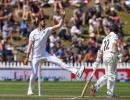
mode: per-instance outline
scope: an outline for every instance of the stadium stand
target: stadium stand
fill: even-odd
[[[50,52],[61,58],[63,61],[68,62],[80,62],[84,61],[87,62],[89,61],[84,59],[86,59],[86,55],[91,51],[95,56],[100,45],[102,40],[108,31],[109,25],[112,22],[116,23],[120,28],[119,36],[120,40],[120,45],[125,49],[124,56],[124,62],[130,62],[130,56],[129,33],[128,34],[126,30],[124,30],[124,27],[129,27],[125,29],[129,29],[130,25],[130,23],[126,24],[122,18],[121,13],[125,13],[125,16],[129,16],[129,4],[127,0],[122,1],[124,2],[119,2],[115,0],[104,0],[104,2],[101,0],[45,0],[0,0],[0,41],[1,39],[0,46],[0,61],[10,61],[8,62],[17,61],[22,61],[26,52],[27,41],[29,36],[30,31],[34,29],[36,26],[36,18],[39,16],[45,16],[47,20],[46,19],[47,23],[52,24],[56,24],[58,20],[59,22],[60,17],[58,14],[58,8],[65,8],[67,15],[65,23],[63,25],[60,30],[56,31],[54,36],[51,35],[49,39],[48,40],[48,52]],[[91,62],[95,62],[94,58]]]

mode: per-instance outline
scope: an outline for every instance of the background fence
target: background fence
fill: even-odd
[[[93,70],[92,69],[92,63],[66,63],[70,66],[72,66],[78,69],[82,66],[85,66],[85,70],[82,78],[80,79],[75,75],[72,73],[60,67],[55,64],[49,63],[43,63],[41,67],[41,79],[44,81],[71,81],[75,80],[77,81],[81,81],[89,79],[90,76]],[[27,65],[23,65],[23,63],[21,62],[0,62],[0,80],[29,80],[29,79],[31,72],[31,68],[30,63]],[[117,68],[117,80],[120,81],[129,81],[130,79],[130,63],[118,63]],[[97,69],[94,75],[93,80],[94,81],[100,78],[105,72],[103,67],[106,67],[102,64],[100,64]]]
[[[9,68],[14,69],[12,68],[17,69],[30,69],[31,67],[30,63],[27,65],[25,65],[21,62],[0,62],[0,68],[6,68],[4,69]],[[92,66],[94,64],[90,63],[85,63],[81,62],[83,63],[66,63],[70,66],[72,66],[76,68],[80,68],[81,66],[85,66],[86,69],[88,69],[92,68]],[[43,63],[41,67],[43,69],[50,69],[48,68],[56,69],[54,68],[58,69],[62,69],[60,67],[55,64],[49,63]],[[130,63],[118,63],[117,66],[118,69],[130,69]],[[105,66],[103,64],[99,64],[98,68],[104,68]]]

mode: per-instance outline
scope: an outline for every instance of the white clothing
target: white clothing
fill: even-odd
[[[50,54],[46,51],[46,48],[47,40],[51,31],[52,31],[52,28],[50,27],[47,28],[41,31],[38,31],[38,29],[33,30],[30,35],[29,40],[33,41],[32,51],[31,55],[32,53],[32,60],[31,58],[32,66],[34,74],[38,74],[36,73],[37,71],[37,67],[39,64],[42,59],[46,61],[54,63],[60,66],[61,67],[65,68],[66,69],[67,69],[73,73],[75,73],[76,75],[77,69],[74,69],[74,72],[73,69],[74,68],[70,67],[64,63],[59,59],[57,57]],[[36,64],[37,62],[38,64]]]
[[[71,0],[71,1],[73,4],[82,3],[82,0]]]
[[[95,33],[96,31],[96,27],[99,27],[99,22],[96,20],[90,19],[89,22],[89,31],[88,29],[89,33]]]
[[[128,5],[130,5],[130,0],[125,0],[125,4]]]
[[[98,90],[98,89],[105,85],[107,82],[107,93],[108,95],[112,95],[114,94],[114,90],[116,78],[117,61],[117,56],[118,49],[116,49],[117,51],[115,51],[115,49],[113,51],[113,44],[118,44],[118,37],[114,32],[110,32],[110,34],[106,36],[103,40],[101,47],[101,51],[103,51],[103,62],[105,69],[105,75],[104,75],[99,79],[95,85],[97,92]]]
[[[53,4],[54,2],[54,0],[49,0],[48,3],[49,4]]]
[[[74,24],[73,26],[72,26],[70,31],[72,36],[76,34],[81,35],[82,34],[82,30],[77,28]]]
[[[33,41],[33,44],[31,54],[31,59],[37,58],[38,59],[42,58],[45,54],[46,50],[46,46],[48,37],[49,36],[51,31],[52,31],[52,28],[50,27],[47,28],[40,31],[39,32],[37,28],[35,29],[30,33],[29,40]]]
[[[61,16],[59,15],[53,15],[53,20],[55,20],[59,23],[61,19]]]
[[[38,29],[33,30],[31,33],[29,37],[29,41],[30,40],[33,42],[32,49],[31,53],[32,55],[31,63],[32,71],[30,78],[29,86],[28,90],[28,94],[31,94],[29,93],[33,94],[33,89],[35,80],[37,76],[38,69],[38,65],[39,67],[40,65],[41,60],[43,60],[56,64],[61,67],[77,75],[78,77],[78,75],[82,75],[83,71],[83,67],[80,67],[82,68],[78,71],[76,68],[72,67],[71,67],[67,65],[58,58],[57,57],[50,54],[46,51],[46,48],[47,40],[51,31],[52,31],[52,27],[49,27],[40,31],[38,31]]]
[[[118,38],[117,34],[113,33],[115,32],[110,32],[110,34],[106,36],[103,40],[101,47],[102,52],[103,50],[103,54],[110,52],[108,53],[117,53],[119,51],[115,51],[113,47],[114,46],[112,45],[117,43],[118,45],[117,41],[118,43]],[[118,50],[118,49],[117,48],[117,50]]]
[[[49,37],[50,42],[50,46],[51,48],[55,46],[55,43],[59,41],[61,39],[57,36],[51,35]]]

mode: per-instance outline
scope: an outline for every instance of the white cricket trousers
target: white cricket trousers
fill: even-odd
[[[99,91],[97,90],[106,84],[107,84],[107,94],[109,95],[113,95],[114,94],[114,90],[115,86],[116,76],[117,62],[117,55],[113,54],[115,53],[111,53],[103,56],[103,61],[105,69],[105,75],[104,75],[99,79],[95,85],[96,89],[96,91]]]
[[[42,65],[40,64],[41,62],[41,60],[46,60],[44,61],[50,62],[56,64],[61,67],[75,74],[76,74],[78,70],[77,69],[70,66],[69,66],[63,62],[61,61],[63,60],[61,60],[55,56],[52,55],[46,52],[44,56],[45,57],[43,57],[40,59],[32,59],[31,63],[32,71],[30,78],[29,86],[28,91],[32,92],[32,91],[34,87],[34,83],[37,76],[38,70],[38,66]]]

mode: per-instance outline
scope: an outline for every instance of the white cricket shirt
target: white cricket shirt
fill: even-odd
[[[101,49],[103,52],[103,54],[107,52],[108,54],[108,52],[115,53],[118,51],[114,51],[113,48],[113,44],[118,43],[118,35],[113,32],[110,32],[110,34],[106,36],[103,40],[101,47]]]
[[[35,29],[30,33],[29,40],[33,41],[33,43],[31,53],[31,58],[39,58],[44,57],[45,51],[46,53],[46,48],[48,36],[49,36],[51,31],[52,31],[52,27],[48,27],[40,31],[36,28],[37,29]]]

